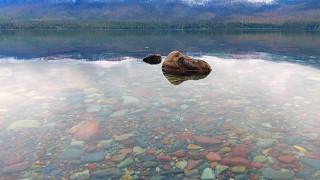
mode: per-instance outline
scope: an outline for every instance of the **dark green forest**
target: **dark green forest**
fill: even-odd
[[[192,22],[155,22],[151,21],[147,22],[139,22],[125,21],[113,22],[91,21],[83,21],[79,22],[73,21],[14,21],[0,21],[0,29],[4,30],[13,29],[76,29],[136,29],[140,30],[149,29],[153,30],[156,29],[163,30],[167,29],[172,30],[204,30],[223,31],[246,30],[253,30],[260,31],[258,30],[274,31],[278,30],[289,31],[320,31],[320,22],[309,22],[305,23],[299,22],[289,22],[278,24],[256,23],[227,22],[206,21]]]

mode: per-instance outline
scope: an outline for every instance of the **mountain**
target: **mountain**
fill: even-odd
[[[0,0],[0,21],[26,21],[30,20],[35,21],[127,21],[143,22],[148,21],[160,21],[169,22],[173,21],[194,22],[201,20],[236,22],[275,23],[279,23],[296,21],[301,22],[318,22],[320,18],[320,0]]]

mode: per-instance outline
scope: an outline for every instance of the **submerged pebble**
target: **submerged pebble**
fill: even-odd
[[[124,141],[129,139],[135,136],[134,135],[134,134],[129,133],[127,134],[117,135],[113,136],[114,140],[117,141]]]
[[[85,163],[94,162],[102,162],[100,161],[104,160],[105,156],[105,153],[102,151],[98,151],[100,152],[87,153],[82,156],[81,161],[81,162]]]
[[[180,161],[176,163],[176,167],[182,170],[184,170],[187,166],[188,162],[187,164],[187,161],[183,160],[184,161]]]
[[[122,110],[121,110],[113,112],[110,116],[111,117],[116,118],[114,117],[125,116],[127,114],[128,110],[126,109]]]
[[[253,161],[261,163],[263,163],[267,161],[267,157],[263,155],[259,155],[254,157]]]
[[[116,168],[109,168],[107,169],[98,169],[94,171],[91,173],[92,177],[96,178],[100,178],[105,179],[112,177],[114,178],[118,178],[120,177],[122,173],[120,169]]]
[[[201,176],[201,180],[214,180],[215,179],[215,175],[213,170],[210,168],[205,168],[202,173]]]
[[[101,106],[97,105],[92,105],[88,107],[86,111],[89,113],[98,112],[101,110]]]
[[[231,168],[231,171],[235,173],[244,173],[246,170],[246,166],[235,166]]]
[[[7,129],[9,130],[16,131],[22,130],[24,129],[39,128],[41,124],[39,121],[35,120],[20,120],[22,121],[17,121],[10,124]]]
[[[88,140],[86,141],[94,140],[99,138],[101,134],[101,131],[100,122],[95,120],[87,120],[79,123],[72,127],[69,131],[74,137],[75,139],[82,140]]]
[[[261,139],[259,140],[258,140],[256,145],[261,148],[266,148],[270,147],[274,144],[275,140],[271,139]]]
[[[304,157],[300,159],[301,161],[302,162],[311,167],[315,168],[319,170],[320,168],[320,159],[315,159],[307,157]]]
[[[117,167],[121,169],[127,167],[131,165],[135,162],[134,159],[130,158],[128,158],[120,162],[117,166]]]
[[[133,153],[136,155],[141,154],[145,152],[145,149],[142,148],[138,146],[135,146],[133,149]]]
[[[216,174],[218,175],[222,173],[229,168],[228,166],[218,165],[217,165],[215,169]]]
[[[15,164],[8,166],[5,167],[0,170],[1,173],[0,174],[8,174],[15,173],[26,170],[26,169],[30,168],[30,166],[28,162],[20,162],[22,163]]]
[[[195,169],[194,170],[186,171],[185,173],[186,177],[191,178],[193,178],[198,176],[201,177],[199,176],[200,174],[199,170]]]
[[[62,153],[60,156],[60,159],[65,160],[79,160],[83,152],[83,150],[75,147],[67,147]]]
[[[123,103],[123,104],[127,106],[130,105],[134,105],[139,103],[139,99],[135,97],[131,96],[124,96],[122,97]]]
[[[142,163],[142,167],[147,168],[152,168],[157,167],[158,163],[154,161],[146,161]]]
[[[90,178],[90,174],[89,170],[85,170],[83,171],[77,172],[71,175],[70,178],[72,180],[88,180]]]
[[[288,180],[292,179],[295,175],[295,174],[292,170],[284,169],[279,170],[275,170],[271,168],[264,168],[260,171],[262,171],[262,174],[264,178],[277,180],[281,179],[279,180]]]

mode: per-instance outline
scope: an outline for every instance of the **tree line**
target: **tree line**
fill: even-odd
[[[313,31],[320,31],[320,22],[288,22],[280,24],[264,23],[253,23],[231,22],[200,21],[196,22],[155,22],[151,21],[147,22],[134,22],[130,21],[108,22],[83,21],[79,22],[73,21],[24,21],[26,22],[18,21],[6,21],[0,22],[0,30],[17,29],[80,29],[129,29],[142,30],[146,29],[157,30],[165,29],[174,30],[211,30],[220,31],[249,30],[253,30],[257,31],[262,30],[272,30]]]

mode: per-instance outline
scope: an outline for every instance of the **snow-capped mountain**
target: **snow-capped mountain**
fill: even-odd
[[[320,0],[0,0],[0,20],[17,20],[21,19],[42,20],[82,20],[127,21],[191,21],[205,20],[232,21],[270,22],[291,21],[319,21],[320,17]]]

